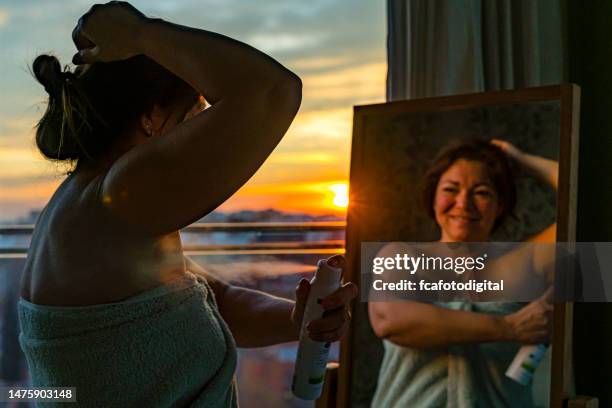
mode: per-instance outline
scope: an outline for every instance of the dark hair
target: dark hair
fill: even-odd
[[[137,126],[140,116],[150,112],[155,104],[163,108],[185,103],[186,108],[198,100],[198,93],[184,81],[146,56],[140,55],[126,60],[105,63],[99,62],[89,65],[77,67],[73,73],[68,68],[62,69],[57,58],[49,55],[40,55],[33,62],[32,69],[34,76],[44,87],[49,96],[47,108],[36,129],[36,143],[43,155],[50,159],[61,161],[65,160],[78,162],[82,159],[96,159],[110,148],[119,136]]]
[[[516,187],[514,181],[514,172],[512,166],[505,153],[498,147],[485,140],[474,140],[465,142],[456,143],[441,152],[433,161],[425,175],[421,187],[422,201],[430,217],[435,220],[435,213],[433,207],[438,182],[443,173],[459,159],[479,162],[485,165],[492,180],[502,206],[502,211],[495,221],[493,228],[495,230],[500,226],[508,215],[512,215],[516,204]]]

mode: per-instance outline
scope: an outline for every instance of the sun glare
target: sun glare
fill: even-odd
[[[334,184],[328,187],[334,193],[333,202],[332,200],[333,205],[339,208],[347,208],[349,200],[348,197],[348,188],[347,184],[343,183],[341,184]]]

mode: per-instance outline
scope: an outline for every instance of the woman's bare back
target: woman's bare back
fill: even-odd
[[[115,302],[160,285],[184,273],[185,269],[179,231],[160,237],[151,236],[137,226],[130,225],[129,220],[121,220],[103,204],[99,192],[104,173],[75,172],[62,183],[37,221],[22,278],[21,296],[32,303],[48,305],[68,306],[89,305]]]
[[[46,157],[55,160],[77,160],[80,168],[61,185],[37,223],[24,273],[22,296],[34,303],[64,305],[96,304],[120,300],[184,274],[185,267],[178,230],[194,222],[219,206],[251,178],[283,137],[300,106],[302,85],[298,77],[270,57],[253,48],[224,36],[147,17],[126,2],[112,2],[94,7],[80,19],[72,37],[78,50],[73,62],[84,67],[73,72],[63,70],[57,58],[47,55],[38,56],[32,65],[35,76],[49,94],[49,106],[37,129],[37,146]],[[187,118],[200,95],[205,95],[210,108]],[[83,172],[82,164],[107,165],[106,170]]]

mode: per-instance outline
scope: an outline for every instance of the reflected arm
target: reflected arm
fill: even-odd
[[[522,153],[516,158],[524,167],[530,171],[537,177],[551,186],[556,190],[558,189],[558,174],[559,166],[557,161],[552,160],[530,154]]]
[[[522,153],[517,160],[537,177],[548,184],[556,190],[558,190],[558,178],[559,166],[557,161],[552,160],[533,155]],[[529,242],[556,242],[556,222],[555,222],[534,236],[528,239]]]
[[[559,166],[557,161],[552,160],[537,156],[520,152],[516,157],[516,160],[536,177],[549,185],[556,190],[558,190],[558,178]],[[527,240],[530,242],[556,242],[556,223],[553,223],[542,231]]]
[[[525,153],[512,144],[504,140],[498,139],[492,139],[491,143],[501,149],[509,158],[514,160],[537,177],[550,185],[557,191],[558,186],[558,162],[553,160],[548,159],[534,155]]]
[[[425,303],[410,301],[400,302],[369,302],[369,314],[373,329],[377,336],[404,347],[427,348],[445,347],[450,345],[463,343],[512,341],[510,330],[503,317],[499,315],[453,310]]]

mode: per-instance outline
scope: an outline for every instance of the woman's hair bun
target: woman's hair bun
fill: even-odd
[[[46,110],[39,122],[36,131],[36,144],[43,155],[52,160],[65,161],[96,160],[109,151],[117,140],[138,128],[143,114],[149,114],[156,105],[171,112],[178,110],[188,110],[198,99],[198,93],[187,83],[148,57],[140,55],[122,61],[102,62],[93,63],[85,69],[81,65],[72,72],[68,67],[64,68],[55,56],[43,54],[36,57],[31,68],[32,74],[45,88],[49,95]]]
[[[52,96],[57,95],[60,90],[64,80],[65,80],[59,60],[55,56],[45,55],[44,54],[37,57],[34,61],[32,66],[33,72],[36,78],[44,87],[47,93]]]

